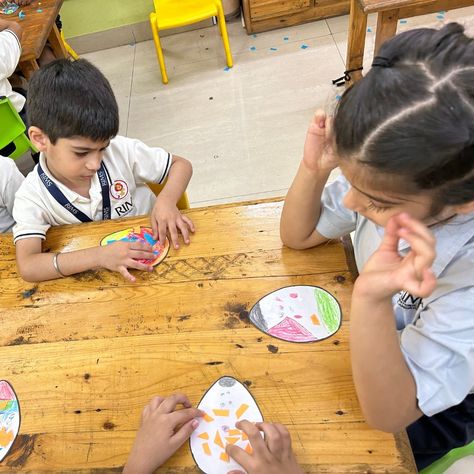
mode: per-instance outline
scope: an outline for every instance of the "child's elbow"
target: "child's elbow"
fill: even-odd
[[[19,274],[24,281],[32,283],[37,282],[39,281],[37,277],[36,273],[33,267],[26,262],[21,260],[17,258],[17,269]]]
[[[300,237],[296,236],[291,232],[287,229],[282,226],[280,228],[280,238],[283,244],[287,247],[296,250],[303,250],[309,248],[310,246],[305,239],[301,239]]]
[[[388,413],[374,414],[364,412],[364,417],[368,425],[372,428],[388,433],[396,434],[403,430],[407,427],[409,423],[406,423],[399,414],[393,414],[391,417]]]

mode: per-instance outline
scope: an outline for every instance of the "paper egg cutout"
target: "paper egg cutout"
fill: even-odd
[[[225,474],[234,469],[239,469],[243,472],[246,472],[241,466],[226,454],[225,447],[229,444],[234,444],[251,453],[251,446],[245,433],[234,426],[238,420],[246,419],[252,422],[259,422],[263,421],[262,415],[254,399],[246,387],[233,377],[225,376],[217,380],[207,391],[199,403],[198,408],[206,413],[205,417],[199,419],[199,425],[192,434],[190,440],[191,453],[198,467],[206,474]]]
[[[19,432],[20,422],[20,409],[17,397],[11,385],[6,380],[0,380],[0,463],[8,453]]]
[[[112,233],[106,236],[100,241],[100,245],[103,246],[119,241],[134,242],[140,242],[147,243],[151,245],[156,256],[153,260],[147,259],[138,259],[139,262],[149,265],[156,266],[165,258],[169,250],[169,241],[167,237],[163,246],[161,243],[153,238],[153,232],[152,228],[140,226],[142,227],[128,228]]]
[[[316,341],[324,339],[334,334],[339,328],[341,324],[341,310],[338,301],[327,291],[319,287],[303,285],[305,286],[290,286],[279,289],[265,296],[254,305],[249,314],[250,321],[259,329],[265,333],[282,340],[299,343]]]

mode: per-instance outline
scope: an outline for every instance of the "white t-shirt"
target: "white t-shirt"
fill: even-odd
[[[431,416],[459,403],[470,393],[474,393],[474,213],[467,215],[458,215],[442,225],[430,228],[436,239],[436,258],[432,269],[437,278],[437,287],[429,297],[423,299],[414,297],[406,292],[401,292],[393,296],[393,307],[400,339],[401,350],[415,380],[419,407],[424,414]],[[342,176],[325,187],[322,200],[322,211],[316,230],[326,238],[336,238],[355,230],[354,249],[357,265],[360,271],[367,260],[380,245],[385,230],[369,220],[343,206],[342,201],[350,186],[346,179]],[[400,241],[399,251],[402,255],[411,250],[406,242]]]
[[[12,213],[15,195],[25,178],[18,169],[15,163],[12,159],[6,157],[0,156],[0,233],[10,232],[14,224]]]
[[[5,96],[9,98],[12,104],[19,113],[22,110],[26,100],[24,96],[13,91],[10,83],[8,79],[14,72],[18,64],[21,54],[21,45],[19,39],[13,31],[7,29],[0,32],[0,96]]]
[[[168,174],[172,161],[171,154],[160,148],[151,148],[139,140],[118,136],[112,139],[104,154],[103,163],[108,184],[112,219],[147,214],[152,210],[155,200],[155,196],[145,183],[147,182],[162,183]],[[25,238],[38,237],[45,239],[46,233],[51,226],[81,223],[79,219],[55,199],[40,177],[38,165],[30,172],[17,193],[13,210],[13,216],[16,222],[13,232],[14,241]],[[49,180],[53,182],[73,206],[94,221],[103,219],[102,209],[103,205],[102,188],[97,174],[91,179],[90,198],[83,197],[71,190],[53,177],[47,167],[44,155],[41,153],[39,164]]]

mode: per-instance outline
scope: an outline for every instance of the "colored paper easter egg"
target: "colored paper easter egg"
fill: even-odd
[[[228,444],[233,444],[248,452],[252,449],[246,434],[235,426],[236,421],[247,419],[252,422],[263,422],[263,417],[254,399],[246,387],[237,380],[229,376],[224,376],[217,380],[207,391],[197,407],[205,412],[206,416],[199,419],[199,425],[192,434],[190,440],[191,453],[198,467],[206,474],[226,474],[232,470],[238,470],[245,471],[239,464],[227,455],[225,449]]]
[[[163,246],[159,241],[158,241],[153,238],[153,232],[152,228],[140,226],[142,227],[128,228],[109,234],[100,240],[100,244],[102,247],[118,241],[147,243],[151,245],[156,257],[153,259],[138,259],[139,262],[148,265],[156,266],[165,258],[169,250],[169,241],[167,237]]]
[[[334,334],[340,328],[342,316],[339,303],[330,293],[319,287],[303,285],[305,286],[290,286],[279,289],[265,296],[254,305],[249,314],[250,321],[260,330],[276,338],[291,342],[312,342],[324,339]]]
[[[20,422],[20,409],[18,400],[14,391],[10,384],[4,380],[0,380],[0,463],[8,453],[19,432]]]

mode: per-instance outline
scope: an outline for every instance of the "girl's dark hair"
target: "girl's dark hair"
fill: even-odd
[[[474,40],[464,34],[464,27],[452,22],[439,30],[424,28],[405,32],[384,43],[374,61],[374,65],[366,76],[345,92],[337,107],[334,123],[336,148],[342,159],[350,158],[388,176],[408,193],[416,194],[421,191],[430,191],[433,196],[433,212],[438,212],[446,205],[463,204],[474,200]]]
[[[59,138],[69,138],[75,136],[85,137],[95,141],[102,141],[110,139],[118,133],[119,121],[118,106],[109,82],[99,70],[89,62],[83,59],[72,61],[61,59],[52,62],[40,68],[33,76],[29,84],[27,103],[27,116],[28,124],[39,127],[48,137],[54,145]]]

